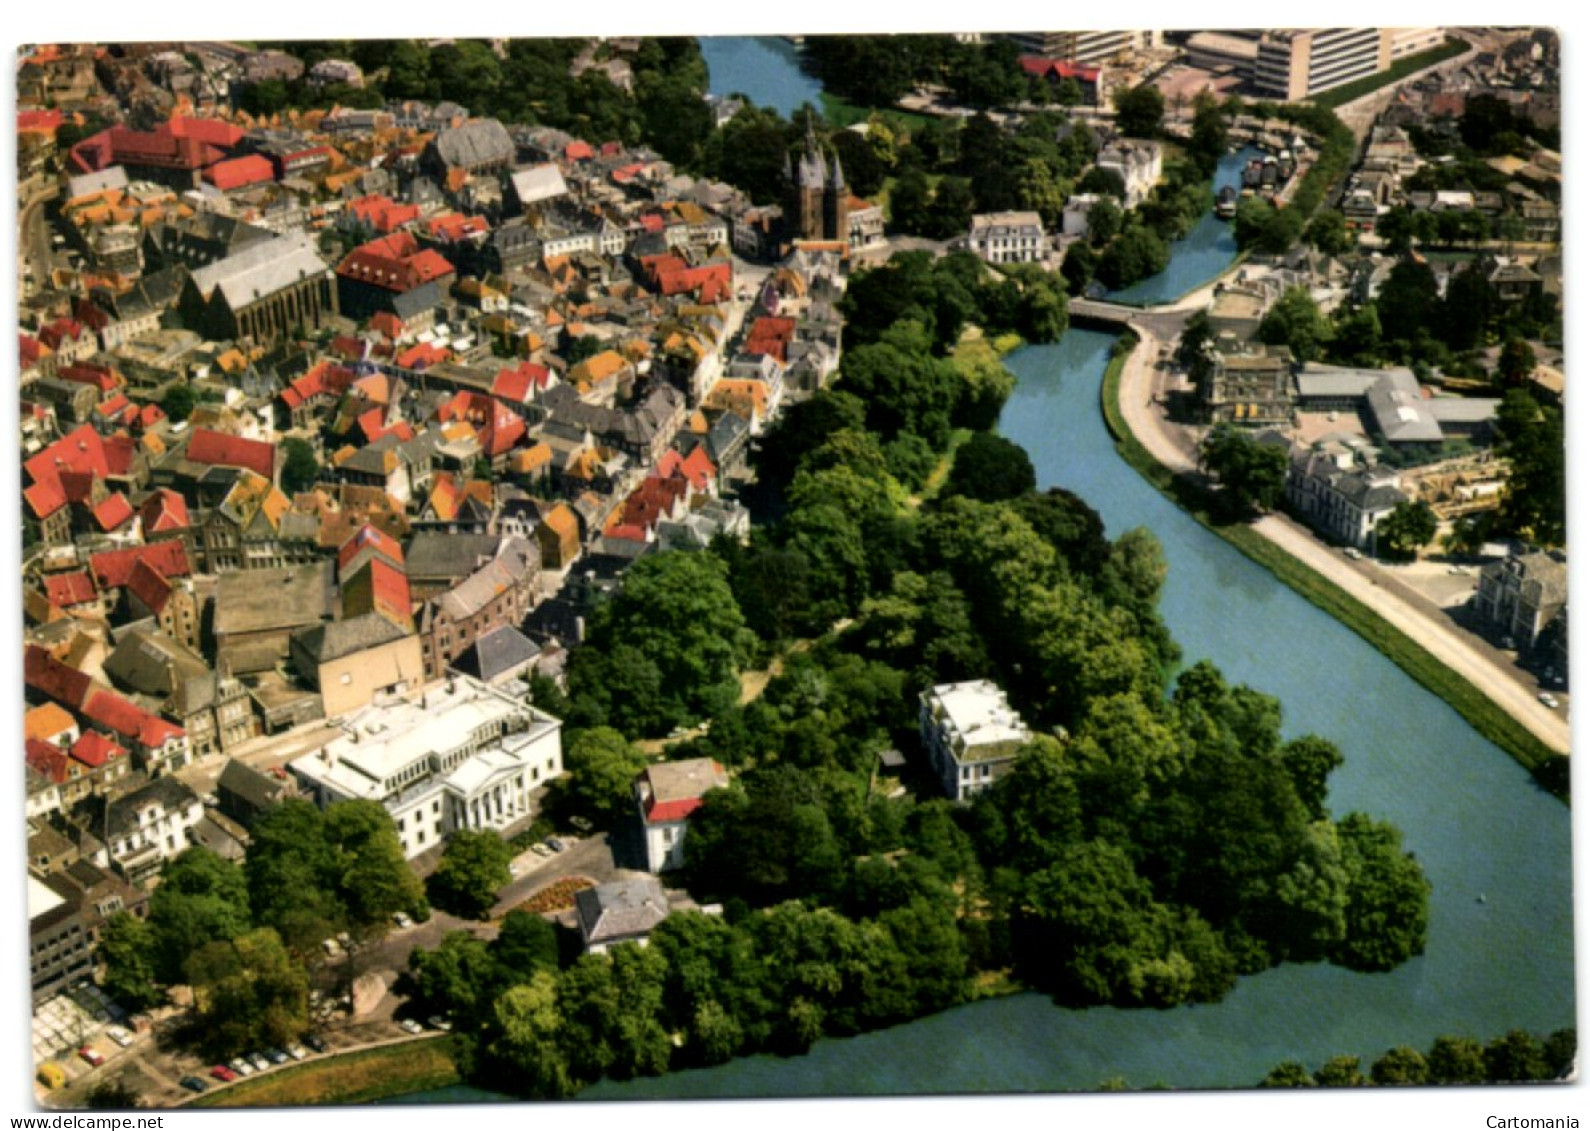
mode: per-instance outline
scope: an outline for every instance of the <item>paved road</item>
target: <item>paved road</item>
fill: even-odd
[[[1371,562],[1354,564],[1290,519],[1272,514],[1254,524],[1254,529],[1364,603],[1436,658],[1464,678],[1554,750],[1569,753],[1569,728],[1567,719],[1538,702],[1534,680],[1486,642],[1454,624],[1449,616],[1432,603],[1414,598],[1400,582],[1387,584],[1391,577]],[[1158,461],[1177,472],[1196,472],[1196,443],[1187,429],[1168,425],[1156,403],[1156,383],[1165,379],[1156,362],[1161,341],[1147,333],[1126,364],[1120,389],[1120,408],[1130,429]]]

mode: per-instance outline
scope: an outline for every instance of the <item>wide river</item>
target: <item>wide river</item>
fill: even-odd
[[[1466,1034],[1484,1042],[1516,1026],[1542,1034],[1575,1023],[1569,809],[1539,789],[1526,772],[1362,640],[1302,599],[1165,500],[1116,455],[1099,411],[1099,391],[1111,337],[1072,329],[1059,344],[1022,349],[1007,360],[1019,383],[1001,418],[1000,431],[1030,452],[1041,484],[1074,490],[1101,514],[1112,536],[1141,525],[1159,537],[1170,565],[1160,607],[1188,662],[1211,658],[1229,678],[1281,698],[1287,734],[1321,733],[1339,744],[1347,760],[1331,779],[1330,807],[1338,816],[1357,809],[1398,825],[1433,885],[1426,954],[1387,974],[1358,974],[1327,965],[1287,966],[1244,979],[1221,1004],[1154,1011],[1060,1009],[1035,993],[977,1003],[878,1033],[820,1042],[802,1058],[751,1057],[713,1068],[590,1088],[581,1098],[603,1100],[1036,1092],[1093,1089],[1106,1079],[1123,1078],[1132,1088],[1249,1088],[1281,1061],[1294,1058],[1312,1067],[1339,1053],[1359,1055],[1366,1066],[1393,1044],[1425,1049],[1440,1034]],[[1177,295],[1220,272],[1235,251],[1216,220],[1207,219],[1173,250],[1171,277],[1133,287],[1135,299]],[[474,1089],[454,1087],[411,1097],[414,1101],[457,1102],[498,1098]],[[1222,180],[1238,167],[1234,157],[1223,163]]]

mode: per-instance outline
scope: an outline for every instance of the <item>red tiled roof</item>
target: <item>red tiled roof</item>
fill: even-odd
[[[135,565],[128,581],[127,591],[137,597],[140,602],[156,616],[163,612],[171,597],[172,589],[170,582],[145,560],[140,559]]]
[[[395,341],[404,334],[405,328],[403,321],[395,314],[389,311],[380,311],[371,317],[370,324],[371,328],[381,333],[391,340]]]
[[[296,409],[309,400],[319,395],[336,396],[344,392],[353,380],[354,374],[352,370],[333,365],[327,361],[321,361],[304,374],[293,381],[280,394],[282,401],[290,409]]]
[[[1019,60],[1021,68],[1031,75],[1056,79],[1073,78],[1080,82],[1091,83],[1097,81],[1100,72],[1098,68],[1038,55],[1022,55]]]
[[[422,370],[445,361],[452,355],[449,350],[428,342],[419,342],[395,356],[394,364],[402,368]]]
[[[645,531],[653,529],[662,518],[671,513],[688,495],[689,487],[684,478],[650,476],[628,496],[613,516],[604,532],[610,536],[623,537],[618,531],[625,528],[635,528]]]
[[[94,730],[86,730],[71,749],[71,757],[91,769],[99,768],[116,758],[126,757],[127,751],[118,744],[104,735]]]
[[[140,721],[137,735],[139,743],[147,749],[157,749],[170,740],[184,738],[186,733],[183,728],[151,714],[145,713]]]
[[[657,475],[664,478],[677,477],[684,479],[698,492],[707,491],[717,474],[716,466],[707,454],[703,446],[698,445],[686,459],[675,450],[667,451],[658,464]]]
[[[63,342],[69,340],[75,341],[90,334],[86,326],[73,319],[62,317],[41,328],[39,335],[40,340],[51,349],[58,349]]]
[[[275,180],[275,171],[271,162],[264,156],[255,154],[219,162],[206,170],[202,178],[224,192],[230,190]]]
[[[367,566],[371,574],[373,599],[377,608],[385,611],[399,620],[407,620],[412,614],[412,599],[410,585],[405,573],[381,559],[372,559]]]
[[[491,392],[493,396],[512,402],[524,403],[528,400],[532,389],[546,389],[552,373],[548,367],[523,361],[517,368],[500,370],[494,380]]]
[[[135,569],[140,562],[145,562],[162,577],[167,579],[191,574],[191,569],[184,545],[180,539],[170,539],[123,549],[99,552],[90,556],[90,569],[100,589],[122,588],[127,586]]]
[[[472,234],[490,231],[490,225],[484,217],[476,216],[467,216],[457,213],[448,213],[431,219],[428,223],[429,232],[436,237],[450,242],[460,240]]]
[[[82,172],[97,172],[116,164],[144,166],[193,171],[215,164],[226,156],[226,151],[236,147],[245,135],[241,129],[216,119],[194,119],[177,117],[151,131],[138,131],[122,125],[114,126],[80,142],[71,149],[71,159]]]
[[[123,393],[117,392],[112,397],[95,407],[96,414],[107,420],[112,420],[130,412],[133,416],[137,415],[136,409]]]
[[[57,660],[42,646],[30,645],[24,649],[24,676],[26,685],[44,694],[62,705],[75,710],[80,710],[92,684],[87,675]]]
[[[124,737],[135,737],[139,732],[146,713],[135,704],[114,692],[101,689],[91,692],[82,708],[82,712],[85,717],[106,727]]]
[[[582,140],[575,140],[566,146],[563,151],[565,158],[572,161],[577,160],[587,160],[595,158],[595,152],[590,144]]]
[[[103,443],[104,457],[109,476],[122,477],[130,475],[132,471],[136,447],[131,437],[120,433],[105,438]]]
[[[42,520],[54,514],[67,504],[66,495],[58,479],[38,483],[23,490],[23,496],[35,518]]]
[[[187,459],[197,463],[242,468],[252,471],[267,479],[273,479],[276,445],[262,441],[251,440],[203,428],[196,428],[193,432],[187,448]]]
[[[608,526],[603,532],[604,537],[627,541],[642,542],[647,541],[647,531],[645,527],[629,523],[618,523]]]
[[[178,493],[168,488],[159,488],[145,501],[139,512],[141,517],[145,536],[188,527],[190,522],[185,499]]]
[[[369,547],[384,555],[394,563],[401,566],[405,561],[400,543],[389,535],[366,523],[340,547],[338,555],[338,570],[342,570],[363,548]]]
[[[482,447],[488,456],[496,456],[508,452],[526,433],[525,421],[492,397],[468,391],[461,391],[438,408],[437,418],[444,424],[452,420],[466,421],[473,425]]]
[[[99,505],[92,508],[93,515],[102,530],[107,533],[116,530],[133,516],[134,511],[126,496],[119,491],[106,497]]]
[[[384,234],[393,232],[404,225],[419,219],[421,212],[418,206],[400,204],[385,196],[379,195],[370,195],[351,202],[347,207],[358,219]]]
[[[53,134],[64,121],[64,113],[58,109],[38,110],[21,111],[17,113],[17,129],[19,133],[32,131]]]
[[[56,745],[36,738],[28,738],[25,743],[25,763],[53,784],[60,785],[69,781],[69,756]]]
[[[20,365],[22,369],[26,370],[40,362],[45,354],[45,347],[37,338],[25,333],[19,333],[19,345]]]
[[[146,431],[167,418],[165,413],[157,404],[147,404],[136,415],[135,424],[138,430]]]
[[[420,249],[412,233],[401,231],[364,244],[350,252],[337,268],[337,275],[402,293],[454,273],[454,267],[435,249]]]
[[[646,810],[646,821],[653,823],[658,823],[682,821],[691,816],[703,803],[701,798],[689,798],[662,802],[650,801]]]
[[[47,596],[52,604],[63,609],[79,604],[91,602],[98,596],[92,581],[86,571],[79,570],[68,573],[47,575],[44,580]]]

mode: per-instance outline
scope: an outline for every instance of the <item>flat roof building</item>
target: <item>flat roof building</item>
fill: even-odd
[[[288,768],[321,807],[343,800],[363,799],[381,802],[392,816],[407,858],[429,850],[459,829],[505,829],[535,812],[533,793],[562,772],[561,721],[481,681],[459,675],[406,698],[376,703],[343,719],[340,734],[317,751],[292,761]]]
[[[1005,774],[1031,735],[1006,698],[1004,691],[990,681],[982,680],[935,686],[921,695],[920,725],[924,748],[947,794],[956,801],[967,800]]]

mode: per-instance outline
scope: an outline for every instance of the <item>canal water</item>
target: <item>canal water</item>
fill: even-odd
[[[1485,1041],[1515,1027],[1543,1033],[1575,1023],[1569,812],[1515,763],[1363,641],[1299,597],[1165,500],[1117,456],[1099,411],[1099,390],[1112,336],[1071,329],[1058,344],[1026,348],[1006,359],[1019,383],[1001,418],[1001,432],[1030,452],[1041,486],[1066,486],[1098,509],[1112,537],[1138,525],[1154,531],[1170,564],[1160,607],[1188,663],[1208,657],[1231,679],[1281,698],[1287,736],[1318,732],[1339,744],[1347,762],[1332,776],[1329,806],[1338,816],[1357,809],[1398,825],[1433,885],[1427,953],[1386,974],[1357,974],[1327,965],[1287,966],[1246,979],[1221,1003],[1168,1010],[1062,1009],[1036,993],[977,1003],[881,1032],[818,1043],[805,1057],[748,1057],[717,1067],[622,1083],[602,1082],[581,1095],[586,1101],[1047,1092],[1096,1089],[1105,1080],[1123,1079],[1131,1088],[1245,1088],[1288,1058],[1314,1067],[1337,1054],[1360,1055],[1366,1066],[1394,1044],[1426,1049],[1438,1034],[1463,1034]],[[765,105],[793,78],[793,50],[780,40],[703,40],[716,92],[743,90]],[[1219,274],[1236,254],[1224,224],[1210,216],[1174,247],[1170,270],[1121,294],[1149,303],[1175,297]],[[788,48],[785,72],[730,80],[724,67]],[[410,1102],[456,1103],[502,1098],[462,1086],[407,1097]],[[1219,177],[1241,169],[1241,154],[1223,160]]]
[[[1228,267],[1237,255],[1237,248],[1230,223],[1219,218],[1211,211],[1205,213],[1185,237],[1172,243],[1170,264],[1164,272],[1105,296],[1110,300],[1137,305],[1156,305],[1173,301],[1218,275]],[[1247,147],[1219,159],[1213,183],[1215,193],[1227,185],[1240,188],[1242,171],[1250,158],[1262,155],[1259,149]]]
[[[787,119],[806,102],[820,108],[821,83],[800,70],[798,49],[784,38],[774,36],[748,37],[703,36],[698,40],[709,71],[709,92],[715,95],[744,94],[757,106],[774,108]]]

